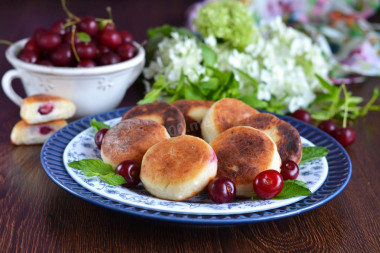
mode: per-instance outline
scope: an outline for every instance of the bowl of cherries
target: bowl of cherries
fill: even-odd
[[[17,78],[21,80],[27,96],[42,93],[61,96],[71,100],[77,107],[76,117],[80,117],[105,112],[118,106],[129,88],[141,73],[145,62],[145,52],[143,47],[133,40],[132,34],[126,30],[118,30],[113,20],[109,9],[110,19],[100,19],[89,16],[83,17],[78,17],[67,11],[69,17],[55,22],[48,28],[39,28],[35,30],[31,37],[13,43],[6,51],[5,56],[14,68],[6,72],[2,79],[2,87],[7,96],[15,103],[20,105],[23,99],[15,92],[12,86],[12,81]]]

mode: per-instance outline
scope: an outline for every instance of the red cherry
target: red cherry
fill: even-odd
[[[81,60],[84,59],[91,59],[95,57],[96,53],[96,48],[94,44],[90,42],[80,42],[75,46],[78,55]]]
[[[109,65],[119,63],[121,60],[120,56],[115,53],[111,52],[107,53],[106,53],[99,56],[98,63],[100,65]]]
[[[104,29],[101,33],[99,39],[101,43],[107,46],[112,49],[116,48],[117,47],[122,43],[122,39],[120,35],[117,31],[113,30]]]
[[[39,47],[38,48],[37,40],[33,37],[29,39],[25,45],[23,50],[28,51],[32,51],[36,53],[38,56],[41,52],[41,51]]]
[[[140,169],[138,165],[133,161],[129,160],[125,160],[116,166],[115,170],[116,174],[118,174],[122,176],[128,182],[122,185],[123,187],[130,188],[136,186],[140,181],[140,176],[139,178],[140,173]]]
[[[288,160],[286,161],[284,161],[281,166],[281,174],[283,178],[283,180],[289,180],[287,179],[293,180],[297,179],[297,178],[299,174],[299,169],[298,165],[294,161]]]
[[[88,34],[91,36],[93,36],[97,33],[98,29],[98,25],[96,21],[93,17],[83,17],[79,23],[78,26],[79,30]]]
[[[353,128],[348,127],[346,128],[340,128],[336,130],[333,132],[333,136],[341,145],[345,147],[349,146],[355,142],[356,137],[356,133]]]
[[[74,44],[77,44],[81,42],[79,38],[76,34],[75,32],[74,34],[74,38],[71,32],[68,33],[66,33],[63,38],[63,43],[70,44],[71,46],[73,38],[74,40]]]
[[[310,124],[312,122],[312,118],[310,113],[305,110],[301,109],[299,109],[295,111],[292,115],[293,117],[298,119],[302,121]]]
[[[41,115],[45,115],[50,113],[54,108],[54,105],[50,103],[44,103],[46,104],[42,104],[39,108],[38,111]]]
[[[129,43],[123,43],[119,46],[118,46],[116,51],[119,56],[120,56],[122,61],[128,60],[134,57],[135,53],[135,49],[133,45]]]
[[[333,132],[338,128],[334,121],[330,120],[325,120],[327,121],[323,121],[318,125],[318,129],[319,128],[325,132],[331,135],[332,135]]]
[[[52,53],[51,51],[50,57],[51,61],[57,66],[68,66],[73,62],[74,58],[73,54],[71,50],[71,46],[68,44],[60,44]]]
[[[128,43],[132,43],[133,41],[133,37],[131,33],[127,31],[123,30],[119,31],[119,33],[122,39],[122,42]]]
[[[37,41],[39,48],[43,49],[41,50],[51,51],[58,47],[61,43],[61,36],[58,34],[50,31],[46,31],[41,35]]]
[[[283,179],[281,175],[278,171],[272,170],[265,170],[258,174],[255,179],[253,183],[253,187],[256,194],[261,198],[266,199],[270,199],[278,195],[281,191],[283,187]]]
[[[56,33],[60,35],[64,35],[65,33],[65,20],[60,20],[55,22],[51,25],[50,30],[50,31]]]
[[[38,55],[33,51],[28,51],[30,50],[26,51],[25,50],[21,51],[18,57],[23,61],[30,63],[36,63],[38,60]]]
[[[81,60],[77,65],[77,67],[81,67],[88,68],[95,67],[96,65],[94,61],[92,60],[84,59],[86,60]]]
[[[104,129],[100,129],[95,135],[94,139],[95,143],[99,149],[101,149],[101,145],[104,137],[106,133],[107,133],[109,129],[107,128],[102,128]]]
[[[32,36],[34,39],[39,40],[42,34],[44,34],[47,30],[43,28],[37,28],[33,34],[33,36]]]
[[[40,134],[42,135],[46,135],[53,131],[53,129],[47,126],[41,126],[39,130]]]
[[[236,189],[235,185],[229,178],[225,177],[216,177],[208,186],[208,194],[210,198],[210,199],[216,203],[225,203],[231,201],[236,195]]]

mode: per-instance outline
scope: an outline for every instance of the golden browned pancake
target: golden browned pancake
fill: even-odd
[[[279,153],[282,161],[291,160],[299,164],[302,156],[302,145],[300,136],[298,131],[290,124],[269,113],[259,113],[261,114],[254,115],[248,118],[241,121],[238,125],[246,126],[250,126],[263,131],[271,137],[276,144]]]
[[[251,107],[244,103],[239,100],[231,98],[224,98],[214,103],[205,115],[201,124],[201,128],[202,136],[207,142],[211,142],[214,138],[224,131],[236,125],[242,120],[251,116],[259,113],[257,110]]]
[[[214,150],[218,159],[218,171],[217,176],[224,176],[229,178],[235,183],[236,189],[236,196],[243,197],[250,197],[253,193],[253,181],[260,172],[271,169],[280,171],[281,161],[276,145],[268,135],[261,131],[247,126],[236,126],[225,131],[215,138],[210,144]]]
[[[108,130],[103,139],[101,147],[101,156],[104,162],[110,164],[115,167],[121,162],[125,160],[132,160],[140,165],[146,151],[153,145],[170,137],[164,126],[154,121],[145,119],[128,119],[120,122]]]
[[[179,201],[190,198],[202,191],[215,176],[217,171],[217,160],[214,152],[210,145],[201,139],[197,137],[186,135],[165,140],[151,147],[144,156],[141,169],[140,176],[142,182],[146,190],[155,196],[164,199]]]
[[[164,125],[171,137],[183,135],[186,133],[186,125],[185,120],[182,114],[179,109],[165,102],[156,102],[148,104],[140,105],[134,107],[125,113],[122,118],[123,120],[133,118],[149,119],[157,122]]]
[[[207,111],[212,105],[215,102],[211,101],[201,100],[185,99],[181,99],[183,100],[178,100],[173,103],[172,105],[173,105],[179,109],[182,113],[185,119],[186,123],[186,134],[192,135],[196,136],[201,137],[200,123],[201,123],[203,118]]]

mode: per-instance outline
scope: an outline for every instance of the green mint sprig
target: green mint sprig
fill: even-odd
[[[98,121],[94,118],[92,118],[92,121],[91,119],[90,124],[96,132],[102,129],[106,128],[110,128],[110,126],[100,121]]]
[[[92,177],[97,176],[99,177],[107,183],[111,185],[118,185],[125,184],[126,180],[121,176],[115,173],[115,172],[111,165],[104,162],[98,159],[81,159],[83,160],[75,161],[68,163],[68,166],[75,169],[81,170],[86,177]]]
[[[300,163],[300,164],[313,160],[327,156],[327,155],[329,151],[328,149],[323,147],[314,146],[312,147],[303,147],[302,153],[302,157]]]

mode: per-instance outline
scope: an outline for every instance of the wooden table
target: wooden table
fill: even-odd
[[[352,160],[353,170],[351,179],[344,191],[330,202],[314,210],[292,217],[275,221],[245,225],[221,227],[193,226],[146,220],[96,206],[73,196],[53,183],[43,170],[40,160],[41,145],[25,146],[15,146],[11,144],[9,138],[12,127],[19,119],[19,108],[15,105],[1,91],[0,98],[0,246],[1,252],[250,252],[380,252],[380,154],[380,113],[373,112],[351,124],[356,131],[358,140],[347,151]],[[109,3],[113,8],[114,17],[118,27],[128,29],[133,33],[138,41],[144,41],[147,28],[167,23],[181,26],[186,8],[192,1],[107,1],[71,1],[70,9],[78,15],[89,15],[106,18],[105,6]],[[13,1],[0,1],[0,38],[14,41],[29,36],[38,26],[46,27],[65,14],[60,9],[59,1]],[[379,87],[380,78],[370,78],[363,84],[348,87],[356,94],[368,99],[374,87]],[[124,100],[120,106],[133,105],[142,97],[142,84],[136,83],[127,93]],[[0,73],[1,77],[11,67],[3,57],[0,61]],[[0,55],[4,55],[6,46],[0,45]],[[22,93],[20,83],[14,82],[18,90]]]

